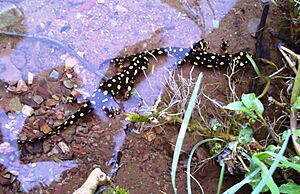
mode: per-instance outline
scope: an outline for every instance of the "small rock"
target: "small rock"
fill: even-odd
[[[76,129],[76,133],[82,133],[87,134],[89,132],[89,128],[87,127],[81,126],[77,126]]]
[[[49,78],[53,80],[57,80],[59,76],[59,72],[55,70],[52,70],[50,74],[49,73]]]
[[[27,116],[31,116],[34,112],[34,109],[31,107],[27,105],[24,105],[22,109],[22,113]]]
[[[28,87],[25,81],[23,80],[19,80],[17,84],[16,91],[19,92],[26,92],[28,89]]]
[[[256,38],[256,33],[258,29],[258,26],[260,22],[260,19],[258,18],[253,18],[249,20],[247,28],[248,28],[248,32],[250,33],[252,37]]]
[[[0,184],[4,186],[7,186],[11,184],[11,183],[10,179],[7,179],[1,176],[0,177]]]
[[[13,26],[15,25],[24,19],[24,15],[22,11],[17,6],[12,3],[5,1],[1,1],[0,8],[0,29],[2,29],[6,27]]]
[[[149,142],[151,142],[156,138],[156,134],[152,131],[149,131],[147,132],[143,135],[145,139]]]
[[[76,65],[78,64],[77,60],[75,58],[71,57],[67,57],[65,61],[65,70],[67,70],[71,69]]]
[[[40,96],[39,95],[35,95],[34,97],[33,95],[33,99],[37,104],[41,104],[42,103],[44,99]]]
[[[70,148],[67,146],[68,145],[63,142],[59,142],[58,145],[58,147],[63,151],[61,152],[66,153],[70,151]]]
[[[46,123],[42,125],[40,130],[45,134],[47,134],[51,131],[53,130],[47,125],[49,124]]]
[[[14,97],[16,98],[13,98],[10,100],[8,105],[9,111],[16,112],[20,112],[22,109],[22,105],[19,98],[18,97]]]
[[[39,95],[40,95],[45,99],[47,99],[51,97],[51,95],[47,89],[46,89],[44,85],[44,87],[38,86],[37,87],[36,93]]]
[[[74,87],[74,83],[70,80],[64,80],[63,83],[66,88],[71,89]]]
[[[33,73],[29,72],[28,73],[28,84],[31,85],[33,83],[34,75]]]
[[[52,149],[53,145],[48,143],[49,142],[45,141],[43,143],[43,153],[47,153]]]
[[[97,0],[96,3],[99,4],[104,4],[105,2],[105,0]]]
[[[49,157],[53,155],[55,155],[59,153],[59,150],[57,146],[56,146],[54,147],[53,147],[51,151],[47,153],[48,158]]]
[[[55,106],[55,105],[59,102],[53,99],[47,99],[46,102],[46,106],[51,107]]]

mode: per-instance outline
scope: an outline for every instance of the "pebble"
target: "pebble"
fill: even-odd
[[[28,84],[31,85],[33,83],[34,75],[33,73],[29,72],[28,73]]]
[[[65,63],[65,70],[69,70],[73,68],[74,66],[78,64],[77,60],[74,58],[69,56],[69,57],[66,58]]]
[[[40,95],[45,99],[47,99],[51,97],[51,95],[47,89],[46,89],[44,85],[44,87],[38,86],[37,85],[36,91],[38,95]]]
[[[50,107],[54,106],[59,102],[53,99],[47,99],[46,102],[46,106]]]
[[[66,88],[71,89],[74,87],[74,83],[70,80],[64,80],[63,83]]]
[[[42,125],[40,129],[44,134],[47,134],[51,131],[53,130],[47,125],[49,124],[46,123]]]
[[[59,153],[59,150],[57,146],[56,146],[54,147],[53,147],[51,151],[47,153],[48,158],[49,157],[53,155],[55,155]]]
[[[87,134],[89,132],[89,128],[87,127],[81,126],[77,126],[76,129],[76,133],[82,133]]]
[[[44,100],[42,96],[36,95],[32,97],[34,98],[33,99],[37,104],[41,104],[43,101]]]
[[[31,116],[34,112],[34,109],[31,107],[27,105],[24,105],[22,109],[22,113],[27,116]]]
[[[24,19],[24,15],[22,11],[17,6],[12,3],[5,1],[1,1],[0,8],[0,29],[6,28],[7,27],[16,25],[18,23]]]
[[[254,18],[250,19],[247,26],[248,30],[248,31],[251,35],[252,37],[256,38],[256,33],[258,29],[258,26],[260,22],[260,19],[258,18]]]
[[[57,80],[59,76],[59,72],[55,70],[52,70],[50,74],[49,73],[49,78],[52,79]]]
[[[155,141],[156,135],[153,131],[149,131],[147,132],[143,135],[145,139],[149,142],[152,142],[154,139]]]
[[[97,0],[96,3],[99,4],[104,4],[105,2],[105,0]]]
[[[70,149],[67,145],[67,144],[63,142],[59,142],[58,145],[58,146],[61,150],[64,154],[65,153],[70,152]]]
[[[11,184],[11,183],[10,179],[7,179],[1,176],[0,177],[0,184],[4,186],[7,186]]]
[[[9,111],[16,112],[20,112],[22,109],[22,105],[19,98],[17,97],[13,98],[9,101],[8,107]]]
[[[19,80],[17,84],[16,91],[19,92],[24,92],[28,91],[28,87],[25,81],[23,80]]]

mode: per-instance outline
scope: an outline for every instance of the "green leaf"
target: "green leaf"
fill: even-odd
[[[255,95],[254,93],[249,93],[251,94],[243,94],[242,97],[242,102],[246,108],[247,106],[247,108],[252,111],[256,111],[260,114],[262,114],[264,112],[264,108],[262,103],[260,101]]]
[[[300,139],[299,136],[296,140],[297,143],[300,144]]]
[[[252,128],[248,127],[241,129],[240,133],[239,134],[238,140],[240,143],[245,145],[246,144],[252,139],[252,132],[253,134]]]
[[[288,135],[288,134],[287,130],[283,132],[282,137],[282,141],[285,141],[287,139]]]
[[[270,145],[266,148],[266,152],[267,151],[275,152],[279,150],[278,147],[277,147],[274,145]],[[279,148],[280,148],[280,147],[279,146]]]
[[[268,173],[269,171],[266,165],[262,162],[254,155],[252,158],[252,160],[261,170],[261,178],[265,177]],[[279,189],[273,179],[272,176],[269,176],[265,183],[270,190],[272,194],[279,194]]]
[[[297,136],[300,137],[300,129],[296,129],[298,130],[292,131],[292,134]]]
[[[292,112],[296,112],[298,108],[299,110],[300,108],[300,96],[298,96],[296,100],[292,106],[291,108]]]
[[[242,102],[238,101],[234,102],[233,102],[225,106],[224,108],[227,109],[235,111],[245,112],[249,112],[248,111],[244,105],[243,106]]]
[[[291,182],[286,183],[288,184],[282,184],[279,188],[280,193],[291,194],[299,194],[300,192],[300,186],[295,183]]]

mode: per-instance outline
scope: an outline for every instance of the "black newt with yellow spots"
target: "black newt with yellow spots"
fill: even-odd
[[[116,95],[124,95],[128,97],[138,75],[148,68],[149,58],[152,57],[162,55],[169,55],[177,58],[176,64],[180,64],[187,62],[199,66],[203,66],[209,68],[227,66],[232,63],[242,67],[243,66],[249,63],[245,53],[241,51],[232,55],[227,53],[228,43],[222,40],[221,48],[224,52],[223,54],[211,53],[207,52],[208,43],[201,40],[193,45],[189,48],[172,47],[160,48],[149,51],[145,51],[134,55],[111,59],[109,61],[114,63],[121,68],[122,71],[117,74],[106,81],[101,83],[88,100],[88,101],[84,103],[78,111],[67,119],[64,123],[60,125],[50,132],[40,137],[26,140],[19,140],[19,144],[31,143],[48,137],[58,133],[89,113],[94,109],[102,109],[105,114],[109,117],[113,117],[119,113],[118,106],[113,99]],[[124,62],[129,62],[128,66],[124,68]]]
[[[155,56],[164,55],[168,55],[176,58],[177,60],[174,64],[181,64],[187,62],[193,65],[205,67],[210,68],[216,68],[228,66],[229,64],[233,63],[241,67],[242,67],[250,63],[247,57],[245,52],[241,51],[233,54],[234,55],[228,54],[227,49],[229,45],[227,41],[222,40],[221,47],[223,54],[211,53],[206,51],[208,47],[208,43],[202,40],[194,44],[189,48],[173,47],[159,48],[148,51],[146,51],[133,55],[116,58],[109,60],[114,63],[118,66],[122,68],[124,63],[133,59],[139,56],[144,56],[148,59]]]
[[[119,110],[116,107],[118,106],[113,99],[116,95],[129,95],[129,94],[133,87],[133,85],[138,74],[147,69],[148,65],[148,59],[142,55],[140,58],[135,58],[131,61],[129,66],[123,69],[123,70],[104,82],[100,83],[98,88],[94,90],[94,92],[91,97],[89,97],[87,102],[83,103],[83,104],[79,110],[68,118],[65,122],[60,125],[56,127],[50,132],[42,136],[31,139],[23,140],[18,140],[18,143],[23,144],[29,143],[33,143],[40,140],[45,139],[55,134],[59,134],[61,130],[65,129],[90,112],[94,109],[102,109],[105,114],[109,117],[113,117],[119,114]]]

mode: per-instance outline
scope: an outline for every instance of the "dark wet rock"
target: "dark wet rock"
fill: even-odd
[[[0,176],[0,184],[4,186],[7,186],[11,184],[11,182],[10,178],[5,178],[2,176]]]
[[[13,26],[20,22],[24,19],[24,15],[22,11],[17,6],[12,3],[4,1],[1,1],[0,8],[0,29],[7,28],[5,27]]]
[[[11,63],[17,67],[18,69],[22,69],[27,63],[27,59],[26,54],[24,51],[17,49],[18,50],[13,50],[15,51],[11,54],[10,59]]]
[[[72,125],[70,126],[61,133],[61,137],[68,143],[71,143],[74,139],[73,135],[74,137],[76,130],[76,126],[74,125]]]
[[[31,93],[26,93],[28,94],[21,95],[20,98],[21,103],[25,104],[34,108],[38,108],[41,106],[34,101],[32,96]]]
[[[14,98],[9,101],[8,108],[8,110],[14,112],[20,112],[22,109],[23,105],[21,103],[19,98],[17,97]]]
[[[57,103],[58,105],[58,101],[57,101],[53,99],[47,99],[46,102],[46,106],[51,107],[55,106]]]
[[[247,28],[248,26],[248,32],[250,33],[252,37],[256,37],[256,33],[258,29],[257,29],[260,22],[260,19],[258,18],[253,18],[249,20],[248,24]]]
[[[63,84],[66,88],[71,89],[74,87],[74,83],[70,80],[65,80],[64,79]]]
[[[49,99],[51,96],[51,95],[47,89],[45,88],[47,87],[37,86],[37,90],[36,93],[41,96],[45,99]]]
[[[24,105],[22,108],[22,113],[27,116],[31,116],[34,112],[34,109],[31,107],[27,105]]]
[[[43,153],[43,143],[40,141],[36,142],[35,142],[32,147],[32,152],[36,154],[39,153]]]
[[[46,141],[43,141],[43,153],[48,153],[53,147],[53,145]]]
[[[53,81],[53,80],[57,80],[59,77],[59,72],[55,70],[52,70],[49,75],[49,79]]]
[[[33,99],[37,104],[41,104],[43,101],[44,100],[42,96],[36,95],[32,97],[34,98]]]

